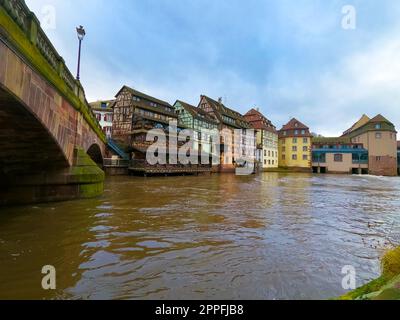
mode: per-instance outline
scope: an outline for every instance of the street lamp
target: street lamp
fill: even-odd
[[[82,41],[84,38],[86,34],[85,30],[84,30],[83,26],[78,27],[76,28],[77,32],[77,34],[79,42],[78,62],[77,73],[77,77],[76,77],[79,82],[80,79],[80,67],[81,51],[81,47]]]

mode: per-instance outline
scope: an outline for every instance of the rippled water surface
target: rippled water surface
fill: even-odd
[[[23,207],[0,209],[0,298],[140,299],[323,299],[343,294],[341,267],[352,264],[356,269],[358,286],[379,276],[379,259],[386,248],[399,243],[400,209],[400,178],[353,176],[263,174],[259,176],[239,177],[228,175],[217,176],[152,178],[116,177],[107,179],[105,194],[100,198],[96,199]],[[49,293],[41,289],[41,268],[45,265],[55,265],[57,272],[57,290]]]

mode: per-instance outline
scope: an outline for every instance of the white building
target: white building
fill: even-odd
[[[108,100],[104,101],[98,101],[90,103],[90,105],[100,125],[107,137],[107,138],[111,138],[112,136],[113,118],[113,107],[115,100]]]

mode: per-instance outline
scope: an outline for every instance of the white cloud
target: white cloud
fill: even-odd
[[[313,131],[326,135],[338,135],[354,123],[364,113],[374,116],[380,113],[396,124],[400,124],[400,41],[397,30],[384,38],[365,45],[361,50],[338,59],[337,63],[333,64],[323,73],[300,74],[294,76],[281,87],[272,86],[269,90],[273,100],[278,104],[287,102],[292,104],[283,106],[282,113],[287,113],[293,110],[292,115],[307,123]]]

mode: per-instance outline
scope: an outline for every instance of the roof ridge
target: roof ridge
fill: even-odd
[[[170,107],[172,107],[169,103],[165,101],[154,97],[142,92],[132,88],[126,85],[124,85],[121,90],[117,93],[117,95],[124,89],[130,90],[132,94],[138,95],[145,99],[151,100],[160,104]]]

